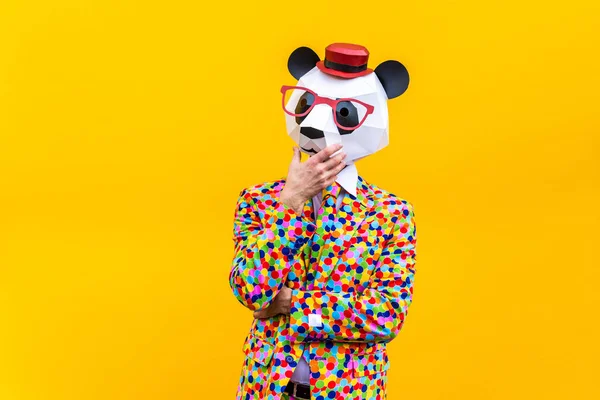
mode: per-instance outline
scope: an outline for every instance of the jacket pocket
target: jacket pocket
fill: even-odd
[[[358,377],[375,375],[387,370],[389,366],[387,355],[384,349],[373,351],[366,353],[356,353],[352,355],[352,372],[354,377]]]
[[[265,340],[251,334],[247,337],[243,347],[243,351],[246,357],[264,366],[268,366],[272,358],[274,350],[274,345],[270,343]]]

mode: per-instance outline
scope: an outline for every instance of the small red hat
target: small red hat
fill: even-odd
[[[317,62],[316,66],[323,72],[332,75],[344,78],[353,78],[363,76],[374,71],[367,67],[369,52],[364,46],[346,43],[335,43],[327,46],[325,54],[325,60]]]

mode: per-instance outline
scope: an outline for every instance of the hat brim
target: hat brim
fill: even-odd
[[[359,72],[345,72],[332,69],[328,68],[324,65],[324,61],[319,61],[316,65],[318,69],[327,74],[343,78],[348,79],[354,78],[367,75],[373,72],[373,70],[369,68]]]

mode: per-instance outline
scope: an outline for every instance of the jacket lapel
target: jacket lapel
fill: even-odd
[[[304,271],[303,269],[303,274],[300,279],[304,286],[306,286],[307,280],[307,273],[310,269],[310,265],[311,249],[312,241],[308,241],[306,245],[304,246],[302,256],[304,264],[303,265]],[[311,197],[305,204],[303,210],[304,217],[311,221],[311,222],[315,223],[315,220],[313,216],[313,200]]]

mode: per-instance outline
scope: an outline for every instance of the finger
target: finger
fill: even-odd
[[[294,146],[293,149],[292,163],[300,163],[301,161],[301,156],[298,147]]]
[[[277,307],[275,303],[273,303],[266,308],[262,310],[257,311],[253,314],[257,315],[256,318],[260,318],[262,319],[271,317],[279,312]]]
[[[325,187],[332,183],[337,179],[337,175],[347,166],[345,162],[341,162],[326,173],[325,177],[327,184]]]
[[[336,155],[336,156],[332,157],[327,160],[323,162],[324,167],[325,171],[333,169],[334,167],[339,166],[340,163],[344,163],[344,159],[346,155],[347,154],[343,151]]]
[[[342,147],[342,143],[336,143],[328,146],[323,149],[309,159],[310,162],[319,163],[328,160],[331,155]]]
[[[337,174],[333,174],[332,176],[326,179],[324,184],[323,185],[323,189],[327,188],[328,186],[332,185],[337,181],[338,177],[338,175]]]

